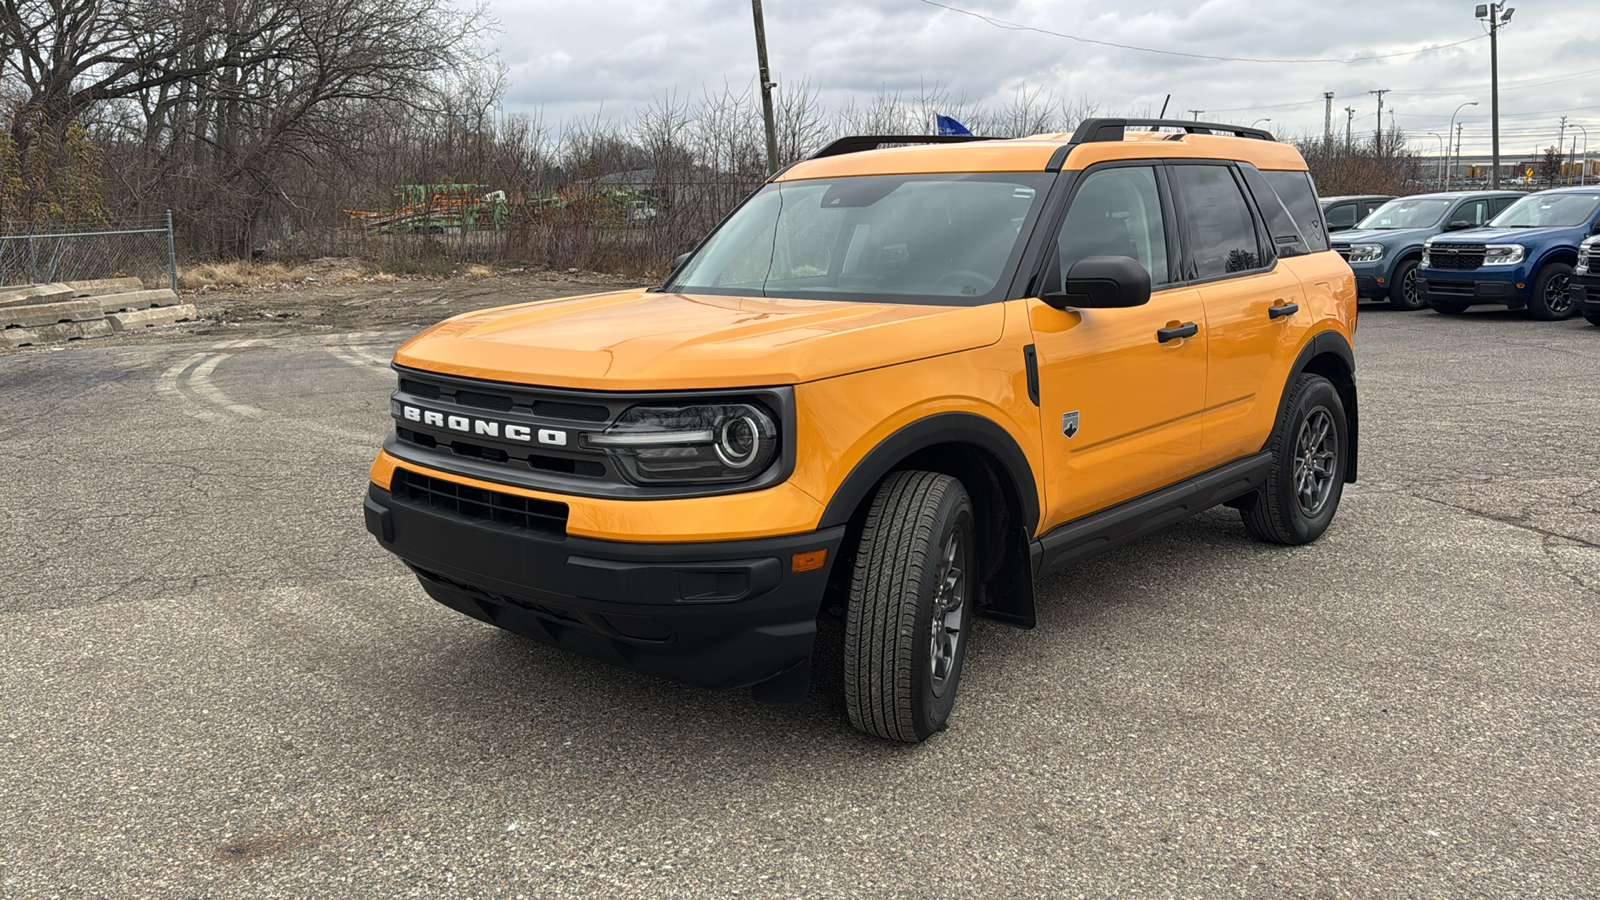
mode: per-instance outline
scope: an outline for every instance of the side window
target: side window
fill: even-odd
[[[1152,286],[1169,283],[1167,243],[1159,194],[1153,166],[1133,166],[1103,169],[1089,173],[1077,189],[1057,237],[1057,255],[1047,271],[1043,293],[1061,289],[1065,276],[1073,264],[1087,257],[1106,255],[1132,257],[1150,273]]]
[[[1311,253],[1329,250],[1329,243],[1316,193],[1308,173],[1304,171],[1286,171],[1275,170],[1261,172],[1264,178],[1285,205],[1299,226],[1300,232],[1306,239]]]
[[[1259,268],[1263,263],[1263,256],[1258,245],[1256,227],[1248,206],[1229,168],[1215,165],[1178,165],[1172,169],[1191,241],[1189,248],[1196,276],[1202,279]]]
[[[1328,226],[1331,231],[1345,230],[1353,228],[1359,217],[1357,204],[1350,202],[1331,205],[1325,212]]]
[[[1461,204],[1450,216],[1450,222],[1465,221],[1476,227],[1485,223],[1489,217],[1489,204],[1487,200],[1476,200]]]
[[[1362,205],[1361,219],[1364,219],[1379,207],[1388,201],[1380,200],[1365,201]]]
[[[1503,211],[1519,198],[1515,197],[1500,197],[1498,198],[1493,198],[1489,201],[1490,205],[1489,215],[1491,218]]]
[[[1254,199],[1256,207],[1265,219],[1270,237],[1279,259],[1311,253],[1310,245],[1295,222],[1285,203],[1268,183],[1260,171],[1248,163],[1239,163],[1239,170],[1243,175],[1249,192]]]

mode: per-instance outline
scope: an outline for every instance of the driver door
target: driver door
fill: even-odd
[[[1080,178],[1059,229],[1040,286],[1039,295],[1059,290],[1073,263],[1092,255],[1130,256],[1151,273],[1152,295],[1148,304],[1133,308],[1058,310],[1038,299],[1027,300],[1038,363],[1046,480],[1047,528],[1176,482],[1196,472],[1208,369],[1204,308],[1198,290],[1171,284],[1177,252],[1165,179],[1154,165],[1141,164],[1095,167]]]

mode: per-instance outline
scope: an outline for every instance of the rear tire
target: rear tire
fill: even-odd
[[[1570,296],[1570,286],[1573,267],[1567,264],[1552,262],[1542,267],[1535,281],[1531,297],[1527,307],[1531,318],[1543,321],[1557,321],[1572,317],[1578,311]]]
[[[1341,398],[1331,382],[1319,375],[1303,374],[1296,380],[1268,448],[1272,458],[1266,483],[1259,489],[1254,503],[1240,512],[1247,530],[1259,540],[1296,546],[1316,540],[1329,526],[1340,502],[1347,462],[1348,428]]]
[[[972,504],[961,482],[949,476],[925,471],[904,471],[889,475],[873,497],[857,553],[846,617],[843,661],[846,702],[851,724],[863,732],[896,741],[917,743],[946,727],[958,686],[979,578]]]
[[[1416,273],[1419,264],[1417,260],[1404,260],[1395,268],[1389,290],[1389,302],[1394,309],[1413,311],[1423,309],[1427,304],[1418,291]]]

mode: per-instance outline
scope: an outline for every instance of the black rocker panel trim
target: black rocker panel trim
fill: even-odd
[[[1214,468],[1169,486],[1074,520],[1053,529],[1034,542],[1031,555],[1034,578],[1051,574],[1261,487],[1265,483],[1271,464],[1271,454],[1263,451]]]
[[[856,510],[883,478],[911,453],[941,444],[969,444],[989,452],[999,460],[1009,476],[1021,503],[1023,524],[1030,534],[1036,528],[1039,516],[1037,488],[1029,460],[1008,432],[992,420],[970,413],[940,413],[904,426],[888,437],[858,462],[829,501],[817,528],[824,529],[847,524]]]

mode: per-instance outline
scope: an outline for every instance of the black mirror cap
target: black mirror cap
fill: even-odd
[[[1468,229],[1475,227],[1474,223],[1468,220],[1455,220],[1449,222],[1445,227],[1444,231],[1452,231]]]
[[[1040,299],[1056,308],[1124,308],[1140,306],[1148,303],[1151,293],[1151,280],[1148,272],[1137,260],[1124,256],[1091,256],[1076,262],[1066,274],[1064,291],[1045,295]]]

